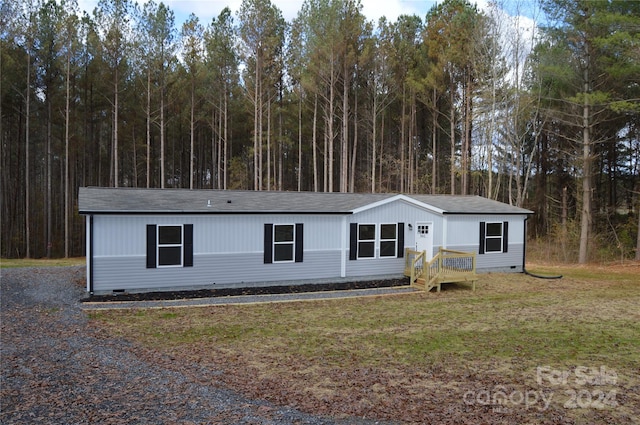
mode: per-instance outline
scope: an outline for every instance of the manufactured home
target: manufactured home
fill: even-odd
[[[261,191],[112,188],[89,187],[79,190],[79,212],[86,217],[87,291],[93,294],[185,289],[244,287],[335,281],[398,278],[403,276],[407,250],[424,251],[427,262],[441,249],[475,253],[475,266],[478,272],[499,271],[523,272],[525,257],[526,220],[532,211],[475,196],[329,193]]]

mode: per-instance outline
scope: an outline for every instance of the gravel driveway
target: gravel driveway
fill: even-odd
[[[171,358],[158,358],[157,354],[147,353],[124,340],[103,335],[88,325],[86,314],[81,309],[78,300],[84,296],[84,268],[76,267],[2,269],[1,274],[0,294],[1,298],[1,347],[0,424],[44,423],[51,424],[120,424],[124,423],[147,424],[299,424],[372,423],[353,419],[342,421],[308,415],[286,407],[275,406],[265,401],[251,400],[223,387],[218,378],[222,372],[203,368],[196,364],[175,364]]]

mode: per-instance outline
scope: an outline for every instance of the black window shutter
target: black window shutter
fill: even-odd
[[[503,236],[502,234],[503,240],[503,253],[507,253],[508,251],[508,221],[504,221],[506,222],[503,222]]]
[[[351,223],[350,226],[350,246],[349,259],[352,260],[356,260],[357,258],[357,253],[358,231],[358,224],[356,223]]]
[[[156,260],[156,250],[157,246],[156,239],[156,225],[148,224],[147,227],[147,244],[146,248],[147,252],[147,261],[146,268],[156,268],[157,261]]]
[[[183,227],[184,236],[183,255],[184,260],[182,265],[185,267],[193,267],[193,224],[185,224]]]
[[[485,237],[486,223],[484,222],[480,222],[480,228],[479,232],[480,236],[479,247],[479,254],[484,254],[485,252]]]
[[[295,262],[303,262],[303,223],[296,223],[295,228]]]
[[[272,251],[273,247],[273,224],[264,224],[264,263],[269,264],[273,262],[273,255]]]
[[[400,222],[397,226],[397,251],[398,249],[397,256],[399,258],[403,258],[404,256],[404,223]]]

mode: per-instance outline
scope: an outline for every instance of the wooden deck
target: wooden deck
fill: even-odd
[[[478,278],[476,271],[476,254],[472,252],[466,252],[442,249],[428,262],[425,259],[426,252],[407,249],[405,255],[405,268],[404,272],[406,276],[410,277],[410,284],[415,287],[427,291],[436,288],[440,293],[442,283],[463,282],[472,282],[472,287],[475,291],[475,283]]]

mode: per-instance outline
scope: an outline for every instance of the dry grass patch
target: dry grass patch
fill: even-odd
[[[30,267],[48,267],[81,266],[85,266],[85,257],[75,257],[71,258],[41,259],[6,259],[4,258],[0,259],[0,267],[3,268]]]
[[[620,267],[567,267],[535,265],[529,268],[534,272],[566,275],[562,280],[543,280],[520,274],[484,274],[473,293],[468,285],[445,285],[442,293],[421,293],[398,296],[241,306],[100,312],[90,313],[95,324],[108,332],[137,342],[143,347],[181,359],[180,364],[193,362],[227,371],[222,380],[245,393],[320,414],[375,417],[406,422],[487,421],[494,423],[556,423],[561,417],[575,423],[601,422],[634,423],[640,419],[640,278],[640,265]],[[465,395],[494,390],[504,388],[507,394],[548,392],[556,396],[549,406],[517,404],[517,398],[504,404],[469,402]],[[614,386],[577,385],[575,371],[584,365],[591,372],[603,366],[618,373]],[[562,385],[536,381],[538,366],[568,373],[572,379]],[[586,406],[586,393],[595,400],[603,390],[616,392],[615,405]],[[567,408],[571,389],[582,395],[582,408]]]

